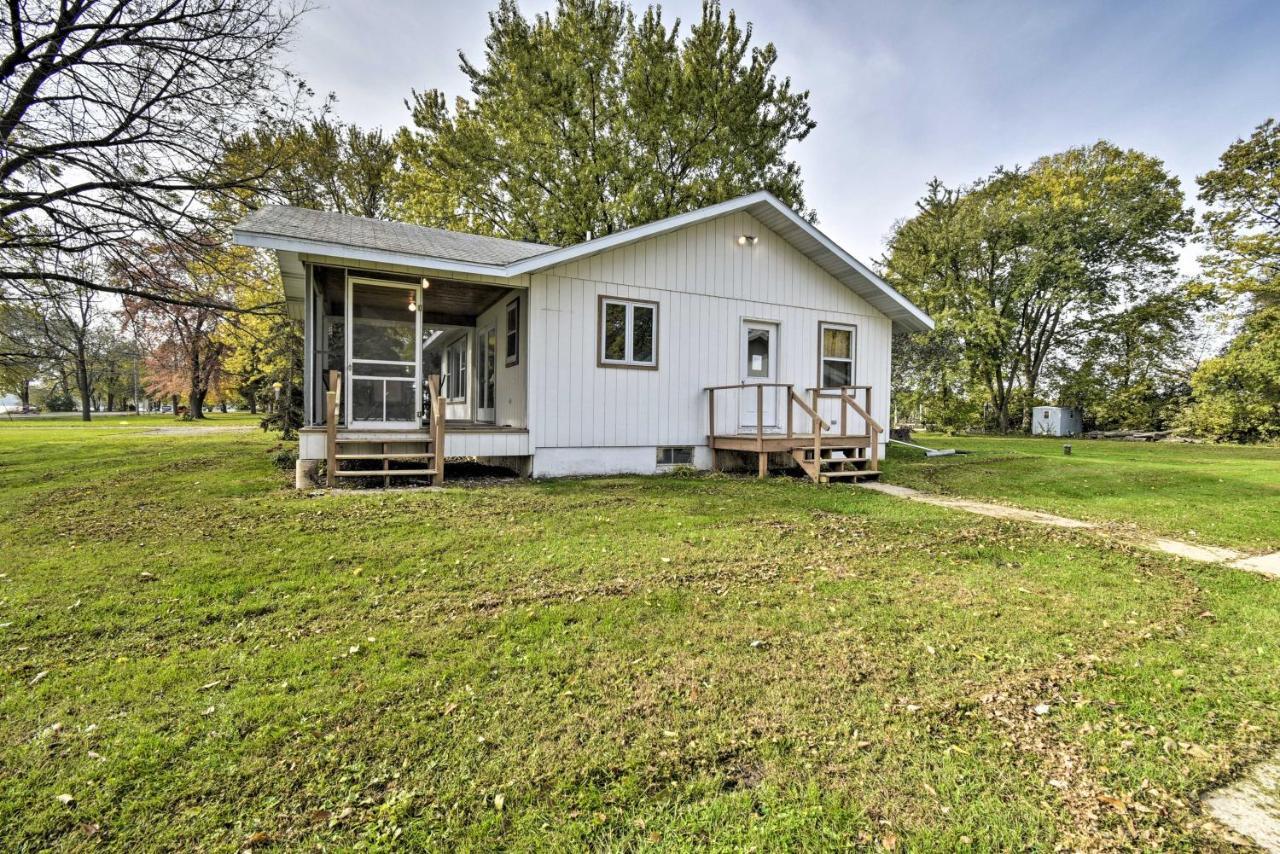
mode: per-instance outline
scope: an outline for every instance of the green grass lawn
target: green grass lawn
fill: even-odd
[[[894,446],[884,467],[888,481],[933,492],[987,499],[1089,520],[1135,526],[1151,533],[1254,552],[1280,551],[1280,447],[1212,445],[1014,437],[957,437],[924,435],[917,440],[928,447],[967,449],[971,454],[931,459],[916,451]],[[1070,458],[1062,454],[1065,443],[1073,445]]]
[[[646,848],[809,850],[862,846],[995,849],[1151,845],[1193,851],[1224,844],[1196,810],[1197,795],[1280,742],[1280,585],[1249,574],[1173,560],[1066,531],[1051,531],[954,513],[844,486],[715,477],[608,478],[424,491],[298,494],[271,461],[276,443],[256,430],[157,432],[148,425],[0,424],[0,849],[25,850],[287,847],[481,849]]]

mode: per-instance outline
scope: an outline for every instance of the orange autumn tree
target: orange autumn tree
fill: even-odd
[[[145,352],[146,388],[152,396],[169,396],[175,401],[185,396],[188,406],[187,418],[202,419],[206,399],[220,387],[228,347],[219,334],[225,323],[232,296],[234,278],[239,260],[233,251],[211,239],[132,247],[128,263],[116,265],[115,277],[157,292],[182,294],[196,298],[187,303],[170,302],[125,295],[123,302],[124,322],[134,330]]]

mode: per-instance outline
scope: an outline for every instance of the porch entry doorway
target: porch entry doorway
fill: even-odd
[[[774,383],[778,381],[777,354],[779,328],[777,323],[758,321],[742,321],[740,343],[741,381],[745,384]],[[778,429],[777,399],[779,390],[775,388],[765,388],[761,399],[755,389],[747,389],[740,392],[740,424],[743,429],[754,431],[760,422],[767,429]],[[763,411],[757,412],[758,403],[762,403]]]
[[[346,368],[346,418],[348,427],[400,429],[412,429],[419,426],[421,375],[420,363],[422,322],[420,310],[421,290],[418,285],[385,282],[351,277],[346,282],[346,351],[349,355]]]
[[[497,337],[496,326],[491,326],[479,332],[477,362],[479,370],[478,376],[476,418],[478,422],[495,423]]]

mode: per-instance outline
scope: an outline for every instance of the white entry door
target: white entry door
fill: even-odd
[[[413,428],[418,426],[421,381],[420,366],[421,315],[416,309],[420,294],[418,286],[348,278],[346,289],[345,325],[347,364],[344,408],[348,428]]]
[[[496,328],[492,326],[480,332],[478,344],[479,353],[477,362],[479,367],[476,421],[493,423],[495,419],[496,377],[496,362],[497,340]]]
[[[744,384],[777,383],[777,364],[778,324],[759,321],[743,321],[740,344],[741,362],[741,379]],[[754,430],[761,421],[766,429],[778,427],[777,413],[778,388],[765,387],[762,397],[756,389],[749,388],[740,392],[741,426]],[[758,413],[758,405],[762,401],[762,411]]]

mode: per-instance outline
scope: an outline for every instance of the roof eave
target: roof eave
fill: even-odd
[[[324,255],[371,263],[404,266],[444,272],[463,273],[506,279],[512,276],[509,265],[495,265],[441,258],[410,253],[374,249],[326,241],[317,241],[260,232],[239,228],[233,228],[233,242],[243,246],[295,252],[301,254]]]

